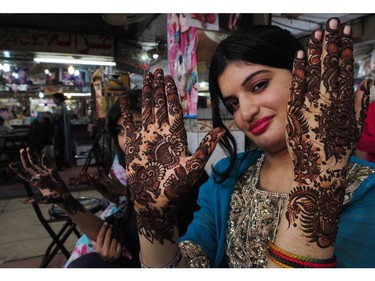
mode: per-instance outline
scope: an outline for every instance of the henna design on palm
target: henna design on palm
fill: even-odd
[[[72,197],[65,184],[55,169],[49,168],[46,163],[46,156],[42,155],[40,162],[32,158],[31,152],[29,148],[26,149],[21,149],[20,152],[21,165],[14,162],[9,165],[10,169],[22,179],[27,182],[28,182],[33,186],[38,188],[41,194],[27,199],[23,202],[26,204],[37,203],[42,204],[61,203],[68,214],[74,214],[79,211],[84,212],[84,207],[79,202]]]
[[[337,28],[330,28],[328,20],[326,31],[320,40],[313,34],[308,47],[307,64],[304,58],[300,56],[295,58],[292,80],[291,97],[288,105],[287,128],[288,149],[292,157],[294,168],[294,186],[290,193],[286,216],[290,226],[299,227],[309,243],[315,243],[322,248],[333,246],[336,237],[337,227],[345,193],[345,184],[346,166],[350,156],[360,136],[363,121],[368,104],[369,88],[369,82],[362,84],[359,91],[353,94],[353,47],[351,34],[340,33],[338,18],[337,23]],[[355,95],[363,94],[360,105],[355,103]]]
[[[125,97],[121,97],[120,102],[123,114],[126,138],[125,143],[125,158],[128,181],[131,199],[137,212],[137,221],[139,232],[152,242],[157,241],[162,244],[167,240],[173,240],[176,223],[175,213],[175,205],[187,192],[204,170],[205,165],[224,132],[222,128],[217,128],[209,132],[193,155],[189,155],[187,143],[187,136],[176,86],[172,77],[164,75],[162,69],[157,69],[152,73],[146,73],[143,80],[142,103],[142,130],[138,131],[134,125],[133,117],[129,108]]]

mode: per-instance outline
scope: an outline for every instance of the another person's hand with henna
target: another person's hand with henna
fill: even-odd
[[[20,149],[20,155],[21,165],[14,163],[9,164],[10,169],[22,179],[40,190],[42,196],[36,196],[28,199],[23,203],[30,204],[34,202],[43,204],[58,203],[70,214],[73,214],[79,211],[83,212],[84,207],[71,195],[65,183],[61,178],[55,169],[49,168],[46,163],[46,156],[42,155],[41,159],[33,159],[32,154],[29,148],[25,149]]]
[[[99,175],[95,175],[90,173],[84,175],[91,187],[92,187],[102,194],[102,196],[113,203],[118,204],[120,200],[118,199],[122,196],[127,196],[128,190],[127,186],[125,186],[120,182],[111,170],[109,177],[103,169],[99,169]]]

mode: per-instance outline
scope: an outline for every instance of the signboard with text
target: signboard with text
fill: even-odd
[[[47,52],[66,53],[90,55],[109,56],[114,56],[114,39],[112,36],[104,35],[92,35],[77,33],[40,30],[19,28],[0,27],[0,49],[3,50],[26,51],[37,52]]]

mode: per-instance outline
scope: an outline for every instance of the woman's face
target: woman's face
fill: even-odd
[[[286,137],[285,133],[286,121],[286,107],[289,99],[292,75],[290,71],[257,64],[253,64],[237,61],[229,64],[221,76],[219,76],[218,83],[223,95],[225,103],[228,107],[232,109],[235,123],[257,146],[271,153],[280,151],[286,149]]]
[[[187,19],[186,14],[181,13],[180,15],[179,13],[179,20],[180,32],[182,32],[182,33],[187,31],[190,27],[188,24],[188,17]]]
[[[124,154],[125,152],[124,148],[125,140],[125,128],[123,118],[121,115],[117,120],[116,127],[117,136],[119,145]],[[135,124],[139,129],[141,126],[141,115],[138,113],[133,113],[133,119],[135,123]]]

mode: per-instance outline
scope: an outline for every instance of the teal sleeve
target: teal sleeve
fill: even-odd
[[[372,174],[360,185],[353,195],[352,199],[344,208],[341,217],[338,229],[338,233],[335,245],[335,253],[337,260],[337,267],[364,268],[375,268],[375,181],[375,174]]]

